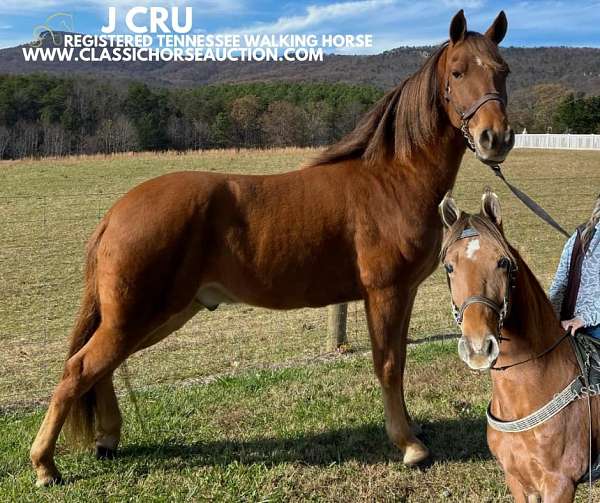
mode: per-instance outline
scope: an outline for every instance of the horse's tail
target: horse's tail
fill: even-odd
[[[107,215],[98,226],[88,242],[86,257],[85,286],[79,311],[71,334],[69,350],[67,360],[77,353],[89,340],[98,328],[101,320],[97,289],[97,253],[98,247],[107,225]],[[65,433],[68,443],[76,447],[81,447],[90,445],[94,438],[95,406],[95,396],[93,387],[74,401],[65,422]]]

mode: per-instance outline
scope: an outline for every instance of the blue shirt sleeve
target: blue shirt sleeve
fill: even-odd
[[[560,319],[560,314],[565,292],[567,287],[571,258],[572,253],[576,237],[576,233],[569,238],[563,249],[557,270],[549,291],[549,298],[556,314]]]
[[[600,325],[600,225],[596,227],[596,231],[582,264],[582,274],[575,315],[583,321],[585,327],[591,327]]]

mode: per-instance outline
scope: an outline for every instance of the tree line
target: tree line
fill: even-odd
[[[207,85],[189,89],[152,87],[136,82],[127,84],[83,77],[71,78],[34,74],[25,76],[0,76],[0,159],[34,156],[54,156],[148,150],[230,148],[256,148],[292,146],[320,146],[333,143],[354,128],[360,118],[383,94],[381,90],[365,85],[318,83],[264,83]],[[537,85],[531,93],[511,95],[509,114],[518,131],[543,132],[600,133],[600,97],[575,94],[559,84]]]
[[[258,148],[274,146],[318,146],[332,143],[354,128],[361,115],[381,97],[382,92],[370,86],[341,84],[278,83],[220,84],[187,89],[152,88],[142,83],[124,85],[83,78],[64,78],[42,75],[0,76],[0,158],[18,158],[30,156],[53,156],[147,150],[229,148]]]
[[[578,96],[574,94],[569,94],[559,105],[555,117],[558,130],[571,133],[586,134],[600,134],[600,96]]]
[[[551,83],[553,84],[541,84],[509,93],[509,117],[511,124],[517,132],[521,132],[525,129],[530,133],[557,133],[600,134],[600,116],[598,104],[600,97],[577,92],[561,84]]]

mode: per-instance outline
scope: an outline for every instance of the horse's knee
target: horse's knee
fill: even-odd
[[[386,389],[393,389],[398,387],[402,385],[403,377],[403,370],[402,366],[397,363],[394,359],[387,359],[383,364],[380,371],[379,376],[378,376],[382,386]]]

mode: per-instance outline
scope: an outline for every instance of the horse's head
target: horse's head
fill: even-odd
[[[516,259],[503,235],[500,205],[497,196],[487,188],[482,198],[481,210],[479,214],[471,215],[460,211],[452,197],[448,194],[440,205],[440,213],[446,229],[441,256],[448,278],[454,315],[462,333],[458,346],[459,357],[473,369],[485,370],[491,367],[499,355],[499,345],[501,328],[510,308],[511,298],[511,291],[515,283]]]
[[[461,129],[479,159],[488,164],[497,164],[503,162],[514,144],[514,132],[508,123],[506,111],[507,98],[506,91],[506,80],[510,70],[499,53],[498,46],[507,32],[507,20],[503,10],[484,34],[467,31],[467,23],[462,9],[452,19],[450,27],[450,38],[446,50],[445,57],[441,58],[439,72],[442,81],[445,109],[450,121],[454,127]]]

